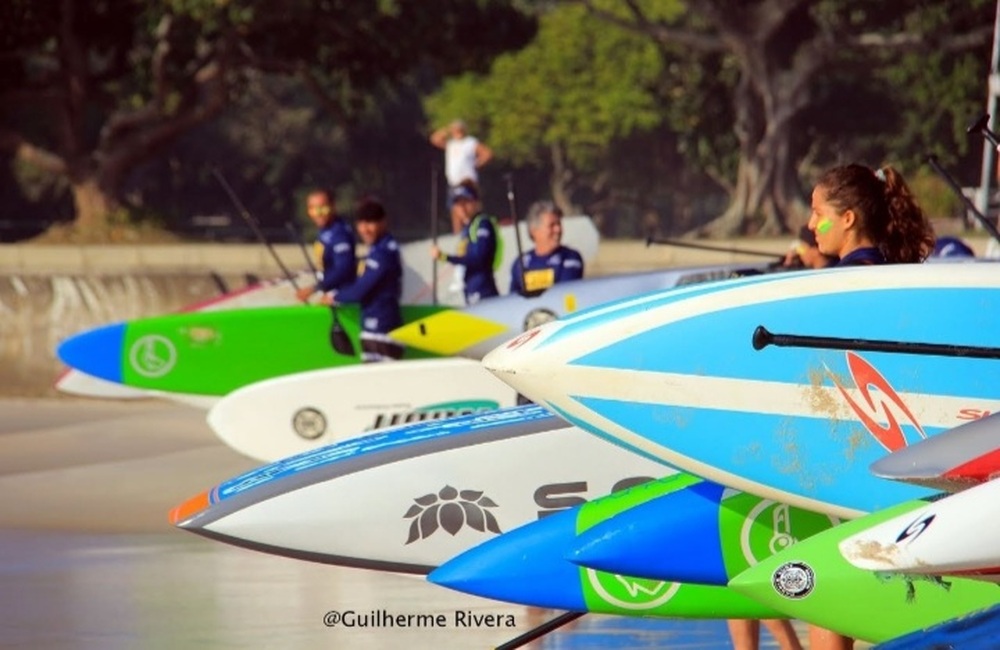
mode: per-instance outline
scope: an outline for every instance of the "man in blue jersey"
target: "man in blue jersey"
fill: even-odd
[[[354,281],[357,276],[357,264],[355,250],[355,238],[350,226],[337,216],[332,194],[326,190],[313,190],[307,197],[307,213],[318,229],[316,246],[322,275],[315,284],[299,288],[296,293],[298,299],[305,302],[316,292],[325,293],[338,289]]]
[[[562,232],[562,212],[552,201],[538,201],[530,207],[526,218],[530,236],[534,244],[534,250],[524,255],[513,263],[511,270],[511,293],[536,294],[547,289],[556,283],[583,278],[584,262],[579,252],[561,244]]]
[[[454,189],[452,196],[456,211],[462,221],[462,229],[459,235],[458,249],[454,255],[446,255],[434,244],[431,249],[432,258],[464,267],[464,291],[466,303],[470,305],[499,294],[495,281],[494,272],[499,261],[502,257],[502,245],[496,220],[482,211],[478,193],[474,183],[465,181]]]
[[[400,359],[404,348],[388,337],[388,332],[402,325],[400,302],[402,290],[402,263],[398,243],[389,232],[387,215],[381,202],[374,198],[368,197],[360,201],[355,213],[356,227],[359,237],[369,248],[361,273],[357,280],[332,293],[327,300],[330,304],[359,303],[361,308],[362,327],[360,335],[363,362]]]

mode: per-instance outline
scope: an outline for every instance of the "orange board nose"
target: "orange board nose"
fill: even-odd
[[[169,514],[169,520],[171,524],[176,525],[210,506],[209,492],[205,491],[189,499],[172,509]]]

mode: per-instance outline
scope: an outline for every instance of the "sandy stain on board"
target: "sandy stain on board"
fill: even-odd
[[[874,540],[860,541],[854,544],[847,555],[855,559],[864,560],[868,560],[893,567],[896,567],[896,558],[899,553],[899,549],[897,545],[893,544],[883,544]]]

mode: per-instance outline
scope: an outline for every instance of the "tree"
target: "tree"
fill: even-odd
[[[862,53],[871,71],[874,64],[909,52],[924,57],[939,53],[965,50],[988,42],[992,29],[992,12],[986,0],[950,0],[931,6],[918,0],[896,0],[878,3],[856,0],[686,0],[690,13],[679,20],[654,15],[641,0],[624,0],[627,13],[609,10],[601,0],[568,0],[586,6],[591,13],[612,24],[648,37],[666,52],[693,51],[724,54],[738,67],[739,75],[731,94],[739,161],[729,209],[704,230],[711,234],[732,234],[753,229],[762,232],[786,232],[797,216],[805,213],[799,181],[799,164],[813,144],[801,135],[809,130],[803,119],[814,106],[821,80],[841,67],[857,62]]]
[[[418,0],[289,0],[277,4],[249,0],[7,0],[0,13],[0,73],[0,146],[19,161],[66,179],[72,191],[76,212],[75,230],[81,238],[105,238],[111,216],[128,207],[120,190],[132,169],[158,155],[180,136],[220,115],[241,92],[250,70],[294,76],[334,115],[346,122],[378,86],[394,81],[424,61],[445,72],[482,66],[496,51],[524,44],[534,32],[534,22],[502,0],[440,0],[432,13]]]
[[[654,45],[620,30],[609,29],[578,7],[562,7],[545,13],[540,20],[538,34],[533,42],[521,50],[498,57],[486,75],[469,74],[448,80],[440,91],[426,99],[425,108],[432,121],[442,124],[461,115],[469,124],[471,129],[492,147],[497,156],[512,165],[541,165],[550,168],[550,190],[553,198],[568,214],[579,210],[577,194],[583,187],[599,195],[604,184],[603,172],[610,146],[634,133],[648,132],[664,121],[655,91],[664,67]]]

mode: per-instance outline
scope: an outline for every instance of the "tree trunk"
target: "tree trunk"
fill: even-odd
[[[121,207],[111,194],[102,189],[95,176],[90,175],[78,180],[73,181],[71,186],[76,212],[74,227],[80,239],[86,241],[98,241],[106,239],[111,227],[111,215]]]

